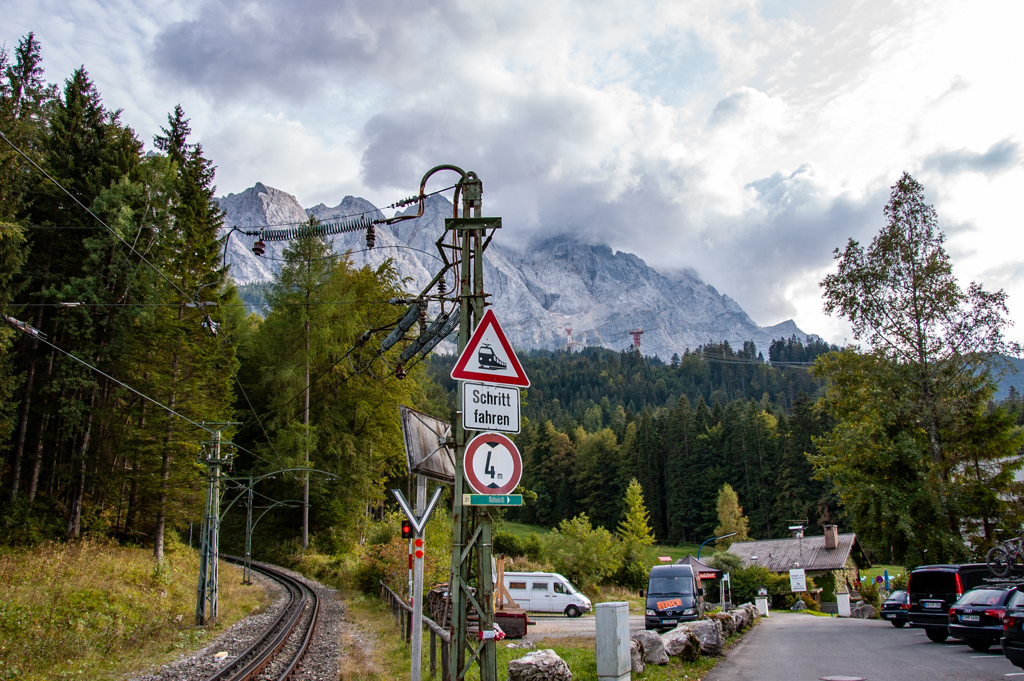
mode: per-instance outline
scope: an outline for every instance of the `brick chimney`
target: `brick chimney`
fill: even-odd
[[[836,525],[825,525],[824,527],[825,549],[835,549],[838,544],[838,530]]]

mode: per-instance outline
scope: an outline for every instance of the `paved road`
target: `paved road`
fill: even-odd
[[[584,615],[577,618],[569,618],[562,615],[543,615],[531,614],[529,618],[537,624],[528,626],[528,634],[524,640],[536,642],[546,639],[572,637],[583,637],[592,638],[596,637],[596,619],[593,614]],[[630,626],[631,632],[644,630],[644,615],[639,616],[630,616]]]
[[[932,681],[937,679],[963,681],[1024,679],[1024,671],[1012,665],[995,646],[990,653],[978,653],[950,639],[942,645],[928,640],[923,631],[907,627],[897,629],[885,621],[827,618],[778,612],[750,631],[704,681],[812,681],[830,676],[860,677],[867,680]]]

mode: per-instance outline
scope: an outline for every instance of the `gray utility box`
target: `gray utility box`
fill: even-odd
[[[628,602],[610,602],[596,604],[596,640],[595,644],[597,675],[598,679],[604,681],[629,681],[631,666],[630,641],[629,608]]]

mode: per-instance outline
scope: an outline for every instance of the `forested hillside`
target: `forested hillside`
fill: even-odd
[[[711,535],[718,521],[715,505],[719,489],[727,482],[735,489],[750,523],[752,537],[784,537],[791,520],[807,519],[810,524],[837,520],[836,503],[827,484],[812,479],[812,471],[804,453],[815,451],[810,438],[828,429],[812,403],[823,387],[804,363],[836,347],[792,338],[772,344],[773,365],[766,364],[752,342],[736,353],[727,343],[709,345],[665,363],[630,350],[619,353],[590,348],[578,353],[534,351],[520,357],[531,381],[523,410],[529,426],[516,439],[525,456],[524,487],[538,494],[537,501],[517,513],[523,521],[550,526],[585,511],[594,523],[613,529],[622,517],[622,500],[631,477],[641,482],[656,537],[666,541],[700,541]],[[454,358],[434,357],[431,370],[453,398],[454,382],[448,378]]]

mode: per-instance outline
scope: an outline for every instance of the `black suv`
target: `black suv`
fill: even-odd
[[[1024,590],[1018,589],[1010,599],[1008,603],[1002,620],[1003,636],[1001,640],[1003,652],[1007,659],[1016,666],[1024,668],[1024,623]]]
[[[986,577],[990,577],[986,563],[958,565],[952,564],[923,566],[912,571],[909,577],[907,590],[910,598],[909,621],[911,627],[924,629],[929,639],[935,642],[943,642],[948,638],[949,612],[951,607],[966,591],[983,584]]]
[[[975,588],[966,593],[949,609],[948,622],[948,629],[950,636],[965,641],[970,648],[977,651],[985,651],[994,644],[999,643],[1003,635],[1003,619],[1007,604],[1017,592],[1017,585],[992,584]]]

